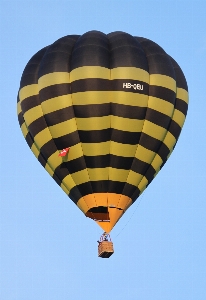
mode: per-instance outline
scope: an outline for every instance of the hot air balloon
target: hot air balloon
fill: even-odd
[[[109,233],[128,208],[132,205],[161,169],[174,149],[184,123],[188,106],[188,90],[186,81],[182,71],[177,63],[157,43],[142,37],[136,37],[123,32],[114,32],[107,34],[97,31],[91,31],[81,35],[69,35],[59,39],[49,46],[42,49],[33,56],[25,67],[21,80],[18,96],[18,115],[20,126],[27,143],[38,160],[46,170],[69,197],[86,216],[96,221],[106,233]]]

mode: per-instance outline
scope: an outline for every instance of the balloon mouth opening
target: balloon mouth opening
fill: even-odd
[[[109,208],[111,209],[118,209],[119,211],[123,211],[123,209],[115,207],[116,206],[112,206],[108,207],[110,208],[104,206],[100,206],[98,207],[94,207],[89,210],[86,214],[86,216],[94,220],[94,221],[105,222],[110,222],[110,215]]]
[[[113,206],[103,206],[93,207],[88,210],[85,215],[90,218],[94,220],[105,232],[109,233],[117,222],[124,212],[124,211],[122,208],[116,207],[112,205]]]
[[[94,207],[90,209],[89,210],[86,214],[86,216],[96,221],[100,221],[109,222],[110,220],[109,214],[108,207],[100,206],[98,207]]]

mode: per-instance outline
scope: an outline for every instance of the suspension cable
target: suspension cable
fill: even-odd
[[[126,223],[120,231],[114,238],[115,239],[118,237],[129,223],[133,217],[137,210],[144,196],[144,193],[143,195],[139,197],[139,201],[134,211],[127,222]]]

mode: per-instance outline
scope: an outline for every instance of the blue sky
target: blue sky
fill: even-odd
[[[206,292],[206,221],[205,212],[206,208],[205,175],[206,164],[205,111],[206,29],[206,4],[205,0],[141,1],[92,1],[43,1],[4,1],[0,0],[0,37],[1,41],[0,56],[1,70],[0,74],[1,102],[0,118],[1,142],[0,219],[0,300],[66,300],[89,299],[168,300],[172,299],[204,300]],[[26,64],[34,53],[63,36],[71,34],[81,34],[94,29],[107,33],[118,30],[127,32],[133,35],[146,37],[156,42],[179,63],[188,81],[190,101],[188,115],[181,135],[175,150],[165,166],[139,199],[125,214],[112,231],[115,253],[110,259],[101,259],[97,257],[97,240],[103,231],[92,221],[84,216],[43,169],[31,152],[22,135],[17,121],[16,110],[16,99],[21,75]]]

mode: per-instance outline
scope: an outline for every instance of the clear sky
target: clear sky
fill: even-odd
[[[0,128],[1,132],[0,143],[0,163],[1,167],[0,184],[0,300],[89,300],[93,299],[142,300],[206,300],[206,196],[205,188],[206,152],[206,101],[205,97],[206,67],[206,0],[136,1],[109,0],[38,1],[0,0],[0,87],[1,91]],[[52,179],[37,161],[24,140],[18,124],[16,112],[16,99],[21,75],[26,64],[34,53],[63,36],[71,34],[82,34],[93,29],[108,33],[116,30],[151,39],[157,43],[179,63],[188,81],[190,101],[188,115],[176,148],[165,166],[139,199],[125,214],[112,231],[115,254],[108,259],[97,258],[97,240],[102,232],[95,222],[85,217]]]

